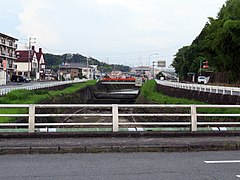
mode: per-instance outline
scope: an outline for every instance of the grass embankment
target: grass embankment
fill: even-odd
[[[196,104],[194,105],[201,104],[206,104],[206,103],[194,100],[192,100],[184,98],[178,98],[172,97],[165,95],[160,92],[157,91],[157,84],[154,80],[150,80],[145,83],[141,89],[141,93],[140,95],[149,101],[159,104]],[[240,114],[240,108],[198,108],[197,112],[211,114]],[[216,119],[220,120],[221,119],[223,120],[227,117],[223,118],[218,117],[214,117],[210,119]],[[236,119],[239,119],[237,116]]]
[[[145,83],[144,84],[141,89],[141,94],[139,94],[148,100],[151,101],[155,103],[162,104],[204,104],[203,102],[195,101],[196,100],[191,100],[183,98],[176,98],[165,95],[157,91],[157,84],[154,80],[150,80]]]
[[[62,90],[51,91],[45,90],[37,90],[33,91],[27,90],[18,90],[12,91],[6,95],[2,97],[0,97],[0,104],[38,104],[45,100],[54,98],[55,97],[74,93],[83,88],[91,85],[95,85],[97,81],[86,81],[88,82],[72,84],[71,86],[66,88]],[[0,110],[0,114],[23,114],[28,113],[28,109],[26,108],[1,108]],[[15,120],[15,118],[5,117],[0,117],[0,123],[7,122],[11,122]]]

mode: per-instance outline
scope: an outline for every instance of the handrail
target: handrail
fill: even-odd
[[[43,85],[43,83],[28,85],[29,86],[15,87],[4,88],[0,89],[0,96],[5,95],[10,92],[14,90],[19,90],[21,89],[32,90],[46,88],[62,85],[76,83],[82,82],[86,82],[87,80],[83,79],[85,80],[78,80],[62,81],[55,82],[45,83]]]
[[[221,94],[237,95],[240,96],[240,88],[236,87],[217,86],[208,85],[198,84],[192,84],[184,83],[174,82],[166,81],[156,80],[157,83],[161,85],[166,86],[177,88],[189,90],[191,90],[203,92],[207,92]]]
[[[198,121],[198,117],[235,117],[239,118],[240,114],[208,113],[202,113],[198,112],[198,108],[232,108],[239,109],[240,105],[167,105],[145,104],[126,105],[122,104],[113,104],[111,105],[101,104],[51,104],[47,105],[43,104],[0,104],[0,108],[28,108],[28,114],[0,114],[0,120],[2,116],[3,117],[28,117],[28,123],[0,123],[0,127],[17,127],[28,126],[28,132],[32,133],[36,132],[36,127],[43,126],[47,127],[54,126],[92,126],[96,127],[101,126],[112,126],[112,132],[118,132],[120,126],[130,126],[134,125],[139,126],[139,125],[154,126],[152,125],[161,126],[190,126],[191,131],[197,131],[199,125],[236,125],[240,126],[240,121],[232,122],[224,122],[210,121],[206,122]],[[36,122],[36,118],[40,117],[112,117],[112,122],[85,122],[81,123],[77,122],[69,123],[70,122],[52,123],[44,123]],[[36,113],[36,109],[38,108],[42,109],[47,108],[59,109],[60,108],[71,108],[86,108],[84,109],[92,108],[102,109],[104,112],[92,113],[82,113],[78,114],[74,113],[65,114],[57,113],[45,114]],[[121,122],[119,117],[184,117],[188,118],[181,122],[182,121],[169,122],[171,121],[157,122],[156,120],[152,122]],[[176,112],[168,113],[143,113],[145,112],[137,113],[126,113],[122,110],[131,110],[135,108],[159,108],[159,110],[163,108],[169,108],[175,109],[182,108],[186,109],[186,113],[174,113]],[[108,110],[107,114],[105,110]]]

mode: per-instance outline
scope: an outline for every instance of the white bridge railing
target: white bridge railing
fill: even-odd
[[[28,113],[24,114],[0,114],[0,120],[5,117],[9,117],[22,118],[24,117],[28,119],[25,123],[0,123],[0,127],[11,127],[18,128],[27,127],[29,133],[35,133],[37,127],[72,126],[72,127],[81,126],[91,126],[95,127],[104,126],[111,126],[113,132],[118,132],[121,126],[163,126],[186,126],[190,127],[191,131],[197,131],[199,126],[217,126],[215,125],[223,126],[232,125],[240,127],[240,122],[237,120],[230,122],[206,121],[208,122],[198,121],[198,117],[233,117],[238,118],[240,117],[240,113],[234,114],[210,113],[199,113],[197,109],[205,108],[203,109],[214,108],[220,109],[225,108],[231,109],[232,108],[239,110],[240,105],[149,105],[145,104],[131,105],[119,105],[115,104],[111,105],[107,105],[79,104],[57,104],[45,105],[41,104],[29,105],[24,104],[20,105],[6,104],[1,104],[0,107],[1,109],[12,108],[28,108]],[[112,120],[109,122],[91,122],[85,123],[44,123],[36,122],[36,118],[40,118],[41,117],[49,118],[52,117],[100,117],[107,117]],[[53,109],[68,108],[75,108],[79,109],[84,108],[85,110],[94,109],[95,107],[95,111],[90,111],[96,113],[84,113],[84,111],[66,114],[44,114],[36,113],[37,108]],[[121,119],[127,117],[158,117],[162,119],[168,117],[186,117],[185,121],[175,121],[177,122],[167,121],[162,122],[157,121],[131,122],[121,121]],[[176,110],[182,108],[187,109],[186,113],[139,113],[139,111],[136,113],[132,113],[134,108],[145,109],[153,108],[159,110],[168,108]],[[103,110],[103,114],[99,109]],[[130,110],[130,113],[125,110]],[[107,108],[110,111],[106,111]]]
[[[32,90],[46,88],[62,85],[75,83],[82,82],[86,82],[87,80],[83,79],[85,80],[77,80],[63,81],[59,81],[49,82],[45,83],[47,82],[33,84],[29,85],[19,86],[21,87],[17,86],[6,88],[4,88],[0,89],[0,96],[4,95],[14,90],[19,90],[21,89]]]
[[[193,90],[197,91],[206,92],[222,94],[236,95],[240,96],[240,88],[234,87],[217,86],[213,86],[200,84],[194,84],[182,83],[166,81],[156,80],[157,83],[162,85],[171,87],[184,89],[189,90]]]

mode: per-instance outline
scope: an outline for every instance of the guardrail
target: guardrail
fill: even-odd
[[[46,83],[42,83],[34,84],[25,86],[17,87],[19,86],[13,87],[12,87],[0,89],[0,96],[4,95],[14,90],[19,90],[21,89],[32,90],[46,88],[62,85],[67,84],[77,83],[81,82],[85,82],[88,80],[73,80],[69,81],[61,81]]]
[[[172,82],[166,81],[156,80],[157,83],[162,85],[171,87],[184,89],[197,91],[213,93],[223,94],[236,95],[240,96],[240,88],[234,87],[217,86],[213,86],[200,84],[190,84],[184,83]]]
[[[203,108],[230,108],[228,109],[234,108],[239,109],[240,105],[148,105],[144,104],[134,105],[119,105],[115,104],[111,105],[107,105],[79,104],[50,104],[52,105],[34,104],[26,105],[1,104],[0,108],[28,108],[28,113],[22,114],[0,114],[0,120],[2,116],[3,117],[24,117],[29,119],[24,123],[0,123],[0,127],[12,127],[16,128],[23,127],[28,128],[28,132],[32,133],[36,132],[37,127],[54,127],[58,126],[62,127],[69,126],[73,127],[80,126],[91,126],[95,127],[104,126],[111,126],[113,132],[118,132],[120,127],[123,126],[171,126],[188,127],[192,131],[198,131],[199,126],[208,126],[212,125],[217,126],[225,126],[232,125],[240,127],[239,116],[240,118],[240,113],[236,114],[214,113],[202,113],[198,112],[198,109]],[[110,117],[112,121],[108,122],[105,121],[101,122],[67,123],[41,123],[36,121],[36,119],[42,117],[48,118],[53,117],[100,117]],[[54,114],[36,113],[37,108],[53,109],[68,108],[85,108],[86,111],[91,108],[95,108],[95,112],[97,111],[96,109],[110,110],[109,113],[100,113],[102,112],[94,113],[78,113],[60,114],[62,113]],[[170,121],[150,121],[150,120],[142,122],[128,122],[120,120],[127,117],[157,117],[160,119],[168,117],[185,117],[184,121],[180,121],[178,120],[174,122]],[[234,117],[239,119],[231,122],[203,121],[198,121],[198,117]],[[151,108],[157,108],[158,112],[165,111],[161,110],[166,108],[173,109],[173,113],[141,113],[132,111],[134,108],[144,109],[145,110]],[[174,113],[177,109],[184,108],[187,110],[183,113]],[[126,113],[126,109],[131,111]]]

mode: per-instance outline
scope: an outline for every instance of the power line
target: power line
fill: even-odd
[[[43,45],[42,46],[42,42],[41,44],[37,39],[36,42],[37,43],[42,47],[49,52],[52,52],[50,50]]]
[[[110,61],[114,62],[115,61],[137,61],[139,60],[139,56],[141,56],[141,61],[143,61],[148,58],[149,54],[150,53],[154,52],[158,52],[159,54],[158,59],[165,58],[173,58],[173,53],[169,53],[174,50],[179,46],[174,46],[174,47],[162,49],[154,50],[143,51],[127,52],[109,53],[94,53],[92,52],[87,54],[92,54],[95,56],[101,56],[106,58],[106,57],[111,59]],[[47,51],[50,53],[54,51],[60,51],[64,53],[70,52],[72,51],[66,50],[53,50],[53,49],[51,50],[37,40],[36,39],[36,43],[42,47]],[[99,58],[100,57],[96,58],[99,59]],[[121,56],[123,57],[118,57]],[[77,53],[79,53],[78,51]]]
[[[92,54],[100,56],[111,56],[126,55],[139,55],[152,53],[159,52],[159,54],[163,55],[167,55],[172,51],[177,50],[175,49],[179,47],[179,45],[177,45],[172,47],[166,48],[158,49],[142,51],[120,52],[110,52],[112,53],[97,52],[91,51],[93,52],[89,52],[86,54]],[[59,51],[57,52],[67,53],[69,52],[74,53],[78,53],[82,51],[80,50],[75,51],[77,50],[72,51],[74,50],[61,49],[51,49],[51,50],[42,44],[41,42],[37,41],[37,43],[43,47],[46,50],[50,52]]]

